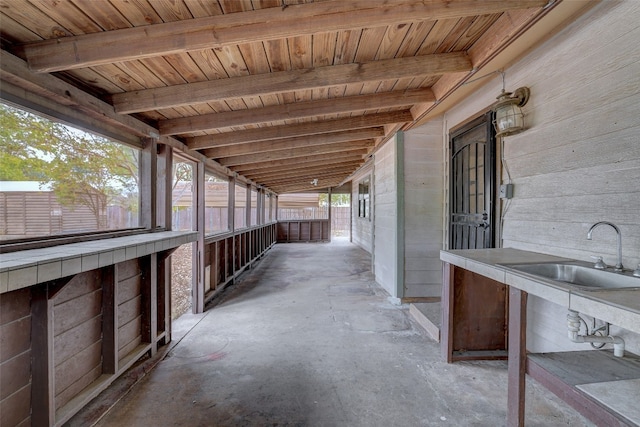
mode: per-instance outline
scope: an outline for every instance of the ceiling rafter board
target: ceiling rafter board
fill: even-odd
[[[384,129],[380,127],[357,129],[348,131],[306,136],[302,137],[288,138],[218,147],[203,150],[202,153],[207,157],[212,158],[229,157],[248,154],[252,154],[277,150],[289,149],[301,147],[310,147],[357,140],[369,140],[373,143],[373,139],[384,135]]]
[[[290,193],[305,192],[315,192],[326,193],[328,189],[334,187],[339,186],[340,182],[335,181],[329,182],[320,184],[320,182],[317,186],[301,183],[290,186],[281,186],[277,187],[274,191],[278,194]]]
[[[378,114],[326,121],[305,122],[291,125],[259,128],[200,137],[188,138],[185,144],[191,149],[197,150],[237,144],[304,136],[366,128],[375,127],[391,123],[404,123],[412,121],[413,117],[409,110],[404,110]]]
[[[345,152],[350,152],[354,150],[367,150],[374,145],[369,139],[362,141],[353,141],[346,143],[339,143],[331,144],[315,147],[301,147],[293,149],[281,150],[274,150],[267,153],[250,154],[246,155],[220,158],[215,159],[218,163],[224,166],[234,166],[252,163],[261,163],[266,161],[283,160],[295,158],[321,155],[324,154],[335,154]]]
[[[409,90],[361,95],[350,97],[323,99],[319,100],[277,105],[260,108],[201,115],[192,117],[185,117],[161,121],[159,123],[159,128],[162,135],[175,135],[188,132],[204,131],[233,126],[240,126],[249,124],[266,123],[286,119],[301,119],[321,115],[363,111],[374,108],[395,107],[409,106],[418,103],[435,102],[435,97],[430,88],[423,88]]]
[[[283,165],[279,163],[275,165],[269,162],[259,163],[247,165],[233,166],[230,167],[231,170],[244,174],[249,174],[268,173],[273,171],[282,170],[283,166],[287,169],[296,169],[326,165],[330,167],[335,164],[354,163],[363,162],[362,156],[357,155],[347,156],[334,157],[330,159],[313,160],[305,162],[298,161]]]
[[[370,153],[365,149],[357,149],[355,150],[341,153],[339,156],[334,153],[314,155],[305,156],[300,158],[295,158],[276,160],[265,160],[258,162],[233,166],[229,166],[229,168],[234,168],[240,171],[247,170],[256,170],[265,167],[271,167],[282,166],[283,168],[304,163],[307,164],[314,163],[319,164],[323,162],[332,162],[357,160],[362,159]]]
[[[113,30],[108,32],[87,34],[32,43],[25,46],[24,50],[31,68],[40,72],[51,72],[119,61],[124,61],[204,49],[219,48],[231,45],[272,40],[331,31],[388,26],[400,22],[446,19],[502,12],[511,8],[542,7],[547,0],[513,0],[506,2],[495,0],[485,0],[480,3],[426,3],[415,0],[391,0],[385,4],[363,0],[351,0],[347,2],[338,0],[301,5],[290,5],[285,8],[270,8],[242,13],[234,13],[201,18],[179,20],[174,22]],[[181,43],[176,47],[175,37],[181,37]],[[136,45],[129,47],[131,40],[137,40]],[[130,25],[122,23],[121,28]],[[217,28],[211,33],[210,28]]]
[[[346,162],[342,162],[324,165],[325,164],[314,165],[316,166],[311,165],[304,167],[292,167],[284,170],[280,168],[261,169],[261,170],[245,172],[244,174],[247,178],[252,179],[257,176],[285,175],[291,173],[304,173],[308,171],[322,170],[325,169],[336,169],[341,168],[348,169],[357,167],[362,163],[355,161],[350,161]]]
[[[112,99],[117,113],[125,114],[169,108],[197,103],[205,103],[210,101],[284,92],[302,88],[309,89],[333,86],[347,83],[388,80],[391,75],[394,80],[403,77],[436,75],[471,70],[471,63],[465,52],[448,53],[356,63],[314,68],[310,70],[295,70],[245,76],[165,87],[160,87],[113,94]]]
[[[271,179],[289,178],[303,176],[309,176],[325,174],[340,173],[351,173],[358,165],[349,165],[351,166],[346,166],[334,168],[324,168],[320,167],[312,169],[291,171],[281,173],[261,174],[256,178],[255,174],[251,179],[257,182],[264,182]]]
[[[287,185],[308,184],[314,185],[313,183],[317,179],[318,184],[325,185],[326,182],[342,182],[348,175],[348,173],[341,173],[339,174],[333,174],[321,176],[313,176],[276,180],[271,180],[265,181],[265,185],[267,185],[270,187],[277,187],[281,185]]]

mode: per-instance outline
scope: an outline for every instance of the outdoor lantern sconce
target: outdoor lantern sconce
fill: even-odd
[[[519,133],[525,130],[524,119],[524,115],[520,107],[525,106],[529,99],[530,93],[529,87],[520,87],[513,92],[506,92],[503,85],[502,91],[493,107],[495,115],[494,122],[496,133],[496,137],[512,135]]]

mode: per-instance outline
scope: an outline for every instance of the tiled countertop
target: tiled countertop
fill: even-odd
[[[534,278],[529,275],[512,270],[502,264],[568,261],[570,259],[538,253],[507,248],[497,249],[457,250],[441,251],[440,256],[441,260],[492,279],[576,311],[589,315],[634,332],[640,333],[640,290],[634,289],[586,291],[543,278]]]
[[[46,248],[27,250],[0,254],[0,293],[3,293],[106,266],[173,248],[196,240],[197,232],[171,231],[148,233],[54,246]]]

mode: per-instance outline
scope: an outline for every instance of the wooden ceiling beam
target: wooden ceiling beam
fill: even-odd
[[[288,138],[227,146],[219,147],[203,150],[202,153],[209,158],[218,158],[265,152],[276,150],[289,149],[303,147],[319,146],[328,144],[358,140],[370,140],[384,135],[384,130],[379,126],[374,128],[356,129],[356,130],[292,138]]]
[[[354,150],[366,150],[374,145],[369,139],[363,141],[354,141],[343,143],[337,143],[314,147],[301,147],[285,150],[274,150],[269,152],[221,158],[215,160],[220,164],[224,166],[234,166],[252,163],[259,163],[267,161],[282,160],[301,157],[304,158],[321,154],[326,154],[346,152],[350,152]]]
[[[349,174],[348,172],[341,172],[343,173],[330,174],[322,176],[321,175],[315,176],[301,176],[297,178],[284,178],[276,180],[268,180],[263,182],[263,186],[264,185],[268,187],[282,185],[286,185],[298,183],[307,183],[311,184],[315,179],[318,179],[318,183],[325,180],[332,180],[341,181],[345,179]]]
[[[323,115],[327,115],[395,107],[409,106],[419,103],[431,103],[436,100],[430,87],[410,90],[380,93],[284,104],[252,109],[225,112],[178,118],[158,121],[160,135],[176,135],[200,131],[210,131],[216,129],[286,120],[300,119]]]
[[[308,171],[313,171],[339,169],[353,169],[358,167],[362,162],[351,161],[353,162],[345,162],[327,165],[323,164],[312,166],[296,168],[298,167],[283,168],[265,169],[243,175],[247,177],[259,177],[263,178],[265,177],[284,176],[290,174],[297,174]]]
[[[460,18],[469,16],[492,14],[514,9],[542,7],[548,0],[509,0],[457,1],[389,0],[382,2],[367,0],[334,1],[269,8],[251,11],[177,21],[53,39],[25,44],[22,48],[32,70],[39,72],[53,72],[165,55],[171,55],[196,50],[219,48],[225,46],[279,39],[325,32],[347,30],[365,27],[388,26],[396,23]]]
[[[113,94],[112,99],[115,110],[122,114],[165,109],[233,98],[250,97],[300,90],[318,89],[353,83],[364,83],[378,81],[470,71],[472,69],[470,60],[464,52],[446,53],[345,64],[244,76],[191,83]]]
[[[272,180],[304,176],[318,176],[336,173],[346,173],[348,174],[354,171],[357,167],[357,165],[349,165],[351,166],[333,167],[320,167],[304,169],[288,170],[277,173],[276,172],[254,175],[254,181],[259,182],[264,182],[268,180]]]
[[[313,156],[313,157],[306,159],[301,159],[299,158],[249,164],[228,167],[231,169],[236,169],[241,176],[248,171],[255,173],[267,169],[280,168],[284,169],[289,168],[296,168],[301,165],[312,166],[322,165],[324,164],[331,165],[336,163],[355,162],[364,163],[365,156],[359,153],[353,154],[346,153],[341,153],[340,157],[333,154]]]
[[[339,186],[342,181],[337,179],[330,181],[319,181],[317,186],[312,185],[309,183],[295,183],[288,185],[280,185],[271,189],[277,194],[289,193],[306,192],[326,192],[326,189],[330,187],[335,187]]]
[[[362,159],[369,154],[367,149],[357,149],[352,151],[347,151],[339,153],[332,153],[311,155],[300,157],[276,160],[271,160],[265,159],[251,164],[247,163],[239,165],[234,165],[236,170],[256,170],[263,167],[280,167],[284,168],[293,166],[304,163],[308,164],[313,163],[320,164],[324,162],[337,161],[355,161]]]
[[[405,123],[410,122],[414,119],[409,110],[382,113],[331,120],[307,122],[295,124],[251,129],[197,137],[187,139],[186,144],[189,148],[195,150],[240,144],[304,136],[375,127],[391,123]]]

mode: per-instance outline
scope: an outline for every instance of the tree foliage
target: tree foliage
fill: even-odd
[[[105,211],[106,206],[116,198],[129,199],[138,190],[138,151],[99,136],[80,131],[21,110],[0,104],[0,181],[38,181],[43,185],[50,185],[60,203],[71,207],[80,205],[88,207],[96,217],[98,229],[106,227],[102,215]]]

